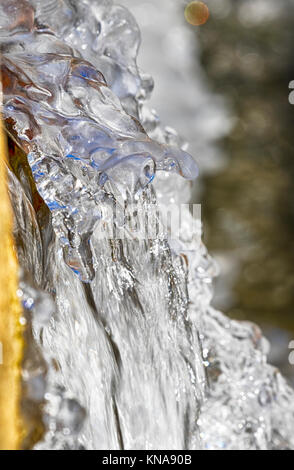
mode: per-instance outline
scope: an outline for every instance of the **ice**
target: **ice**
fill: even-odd
[[[186,209],[179,237],[175,241],[164,225],[156,238],[149,239],[98,237],[98,228],[105,220],[106,209],[123,204],[134,207],[129,217],[134,224],[148,207],[162,201],[176,204],[189,203],[191,192],[190,179],[197,175],[197,168],[193,158],[178,146],[182,142],[173,130],[160,127],[158,116],[146,108],[145,101],[153,87],[152,79],[138,71],[136,61],[140,37],[136,22],[127,10],[108,1],[1,1],[0,34],[5,121],[10,138],[10,156],[13,172],[9,173],[9,187],[15,214],[15,234],[20,264],[24,273],[20,287],[28,329],[29,348],[24,369],[28,417],[34,402],[38,421],[45,402],[43,417],[46,432],[36,445],[36,449],[273,449],[294,448],[293,437],[294,411],[293,392],[278,372],[266,363],[267,344],[257,326],[231,321],[211,307],[212,281],[218,270],[201,241],[201,225],[198,220],[192,237],[190,231],[193,215]],[[126,229],[123,219],[115,221]],[[145,131],[152,133],[153,141]]]
[[[10,40],[2,39],[2,68],[4,99],[4,114],[9,131],[26,153],[40,194],[50,209],[53,216],[54,227],[64,248],[66,262],[86,281],[92,280],[94,273],[91,260],[90,241],[95,225],[102,218],[99,202],[104,193],[103,187],[107,181],[120,185],[120,170],[115,168],[124,164],[128,167],[129,173],[123,183],[133,193],[145,187],[153,178],[157,170],[174,169],[188,179],[197,177],[197,167],[191,155],[172,146],[151,142],[138,120],[125,112],[120,101],[111,89],[116,90],[116,84],[110,79],[110,88],[106,84],[103,74],[44,26],[39,24],[38,15],[33,25],[34,10],[26,1],[20,9],[12,2],[16,25],[21,21],[21,30],[14,30]],[[76,23],[69,22],[70,31],[77,33],[83,31],[82,37],[67,37],[68,30],[57,25],[57,33],[61,34],[75,46],[78,42],[81,53],[87,39],[92,45],[94,34],[87,20],[92,14],[103,26],[101,35],[105,38],[103,49],[94,50],[96,55],[102,53],[102,61],[95,60],[94,64],[104,71],[104,59],[108,62],[111,56],[111,74],[115,74],[116,64],[120,64],[125,49],[129,51],[129,45],[116,49],[124,35],[128,37],[131,30],[125,8],[107,6],[107,13],[94,3],[80,2],[81,16],[78,11],[67,16],[75,18],[79,25],[76,30]],[[132,81],[129,77],[128,68],[124,65],[121,79],[134,99],[137,91],[132,89]],[[48,20],[52,11],[59,17],[59,9],[68,11],[69,5],[61,1],[49,9]],[[11,16],[9,6],[5,5],[2,16]],[[79,246],[71,241],[78,233],[80,241]],[[118,96],[123,100],[126,93],[120,89]],[[130,56],[134,62],[136,47]],[[111,20],[111,32],[107,19]],[[23,16],[31,20],[23,21]]]

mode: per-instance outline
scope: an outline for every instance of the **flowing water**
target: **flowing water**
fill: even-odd
[[[201,241],[201,224],[194,220],[187,206],[191,196],[190,180],[198,176],[194,158],[180,148],[180,140],[174,131],[160,127],[158,120],[145,104],[154,84],[148,75],[140,73],[136,64],[140,35],[136,22],[128,11],[109,0],[53,0],[47,3],[37,0],[0,0],[0,34],[4,116],[10,141],[10,192],[15,214],[15,235],[22,272],[18,291],[23,303],[29,345],[23,367],[24,409],[27,416],[39,423],[41,414],[46,428],[41,438],[31,437],[36,449],[265,449],[294,447],[293,431],[294,419],[293,392],[277,371],[266,363],[267,344],[256,326],[231,321],[210,306],[212,294],[211,281],[217,270]],[[183,203],[182,223],[177,237],[173,237],[168,224],[164,224],[158,202],[179,207]],[[140,214],[147,214],[157,207],[154,223],[158,229],[155,236],[140,238],[132,227],[141,224]],[[113,236],[113,225],[121,236]]]

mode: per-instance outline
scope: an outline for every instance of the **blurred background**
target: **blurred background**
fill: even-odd
[[[139,67],[154,76],[155,88],[149,106],[154,107],[164,125],[174,127],[188,144],[188,151],[197,159],[200,169],[200,178],[195,182],[192,202],[201,203],[204,234],[204,242],[219,264],[220,273],[215,285],[214,306],[233,318],[257,322],[272,345],[270,361],[279,367],[294,386],[294,366],[289,363],[289,342],[294,339],[294,202],[292,196],[294,185],[294,108],[289,102],[289,84],[294,78],[294,62],[292,50],[294,39],[294,0],[206,0],[210,15],[208,21],[200,26],[193,26],[187,22],[184,13],[189,2],[180,0],[120,0],[135,16],[142,32],[142,44],[139,56]]]

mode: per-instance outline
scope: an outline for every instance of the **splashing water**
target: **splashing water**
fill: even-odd
[[[201,231],[200,223],[192,238],[190,232],[192,215],[186,210],[178,239],[174,241],[166,228],[154,239],[98,237],[97,229],[105,222],[106,209],[120,204],[133,206],[131,217],[134,221],[159,198],[168,204],[172,199],[177,204],[189,202],[190,190],[189,180],[197,177],[197,167],[192,157],[174,144],[180,140],[160,131],[157,120],[146,111],[144,100],[152,90],[152,79],[139,74],[136,64],[140,32],[130,12],[108,0],[50,1],[0,0],[0,35],[5,118],[11,149],[10,191],[15,213],[15,228],[20,264],[31,280],[24,276],[20,286],[20,294],[32,333],[30,341],[38,352],[39,359],[32,363],[30,349],[24,365],[27,398],[37,403],[47,403],[44,418],[46,433],[34,448],[41,449],[83,448],[90,449],[265,449],[294,447],[293,429],[294,421],[293,393],[276,370],[266,364],[267,345],[256,326],[231,321],[210,307],[212,278],[217,270],[200,241]],[[151,140],[143,128],[157,129],[162,138],[160,143]]]

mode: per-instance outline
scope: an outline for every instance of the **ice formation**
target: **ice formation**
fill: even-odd
[[[175,133],[162,130],[153,114],[148,111],[144,102],[152,90],[152,79],[138,72],[136,60],[140,38],[135,20],[128,11],[109,0],[54,0],[45,3],[39,0],[0,0],[0,37],[5,120],[11,143],[10,191],[15,214],[15,235],[23,274],[19,294],[22,299],[37,357],[28,350],[23,373],[27,399],[39,404],[46,403],[43,419],[47,430],[35,449],[281,449],[294,447],[293,429],[294,421],[293,393],[278,372],[266,363],[267,344],[256,326],[232,321],[210,307],[212,278],[215,272],[214,263],[199,240],[201,233],[200,223],[192,239],[189,230],[192,216],[187,209],[179,238],[174,240],[164,231],[154,239],[138,240],[134,237],[122,239],[98,238],[97,231],[107,209],[116,205],[132,205],[131,220],[158,200],[180,204],[189,202],[191,188],[188,180],[197,176],[197,167],[192,157],[176,145],[179,141]],[[160,136],[160,142],[151,139]]]

